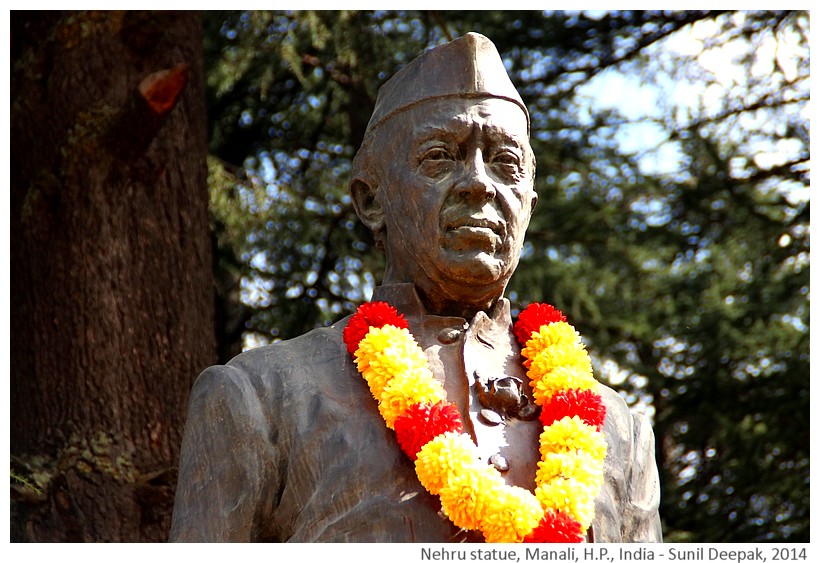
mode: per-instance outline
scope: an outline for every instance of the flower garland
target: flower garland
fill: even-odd
[[[443,386],[430,372],[425,354],[410,333],[406,319],[387,303],[374,302],[361,305],[342,333],[345,344],[375,399],[386,425],[395,431],[400,447],[413,462],[420,482],[429,492],[439,496],[444,514],[459,528],[482,531],[486,542],[581,542],[594,517],[594,500],[602,484],[606,444],[602,431],[606,411],[593,376],[590,359],[579,336],[560,311],[547,304],[533,304],[522,311],[512,330],[520,344],[535,403],[541,407],[540,422],[545,426],[540,437],[540,452],[534,494],[520,487],[507,485],[498,471],[479,458],[478,449],[464,429],[458,409],[447,398]]]

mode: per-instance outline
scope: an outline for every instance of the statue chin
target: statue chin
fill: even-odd
[[[483,285],[487,284],[491,284],[500,280],[504,271],[506,271],[505,265],[502,261],[495,257],[486,253],[481,252],[472,254],[464,253],[460,253],[457,257],[449,259],[447,271],[454,280],[460,280],[466,283]]]
[[[498,288],[496,298],[500,297],[515,267],[510,261],[505,261],[496,254],[483,251],[445,250],[441,253],[442,277],[447,279],[440,280],[441,287],[446,287],[451,292],[464,294],[467,301],[486,289],[491,291],[494,286]]]

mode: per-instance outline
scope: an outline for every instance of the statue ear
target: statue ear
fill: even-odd
[[[350,189],[351,197],[354,209],[360,219],[374,234],[384,229],[384,211],[376,195],[379,188],[372,186],[361,179],[355,178],[350,185]]]

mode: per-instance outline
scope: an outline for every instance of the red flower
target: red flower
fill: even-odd
[[[401,415],[395,420],[394,425],[398,442],[402,450],[411,460],[415,461],[419,450],[432,439],[441,434],[452,431],[460,433],[464,430],[459,412],[454,404],[445,401],[441,401],[433,405],[426,403],[416,403],[410,406],[405,413]]]
[[[581,525],[564,512],[549,510],[545,514],[537,527],[524,539],[524,543],[581,543],[583,539]]]
[[[360,342],[367,334],[371,326],[379,328],[387,324],[402,328],[408,328],[408,323],[402,314],[385,302],[371,302],[362,304],[351,318],[343,331],[343,339],[350,354],[353,355],[358,347]]]
[[[530,340],[532,333],[538,331],[542,325],[546,325],[560,321],[566,321],[566,318],[561,311],[548,304],[538,303],[532,303],[521,312],[513,328],[514,333],[520,345],[525,346],[526,342]]]
[[[557,393],[541,407],[540,421],[545,427],[565,417],[579,416],[583,421],[601,431],[603,427],[606,414],[606,408],[598,394],[588,389],[581,391],[577,389],[568,389]]]

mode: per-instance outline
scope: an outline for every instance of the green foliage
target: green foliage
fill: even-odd
[[[362,137],[380,83],[425,48],[475,29],[495,41],[531,111],[540,199],[509,295],[515,306],[544,299],[563,309],[586,338],[603,378],[654,419],[663,489],[662,513],[667,541],[809,541],[809,387],[808,14],[799,12],[424,12],[314,12],[210,13],[206,35],[212,158],[209,163],[223,360],[245,346],[297,335],[342,317],[365,299],[380,277],[382,262],[351,208],[346,186],[352,157]],[[640,80],[647,90],[690,87],[683,96],[660,96],[638,117],[604,103],[618,91],[590,89],[602,77]],[[722,48],[734,53],[735,74],[709,68],[710,56]],[[697,57],[674,47],[680,37],[701,38]]]
[[[43,490],[37,486],[25,477],[19,474],[12,469],[10,472],[10,478],[12,483],[20,485],[29,491],[37,495],[43,495]]]

